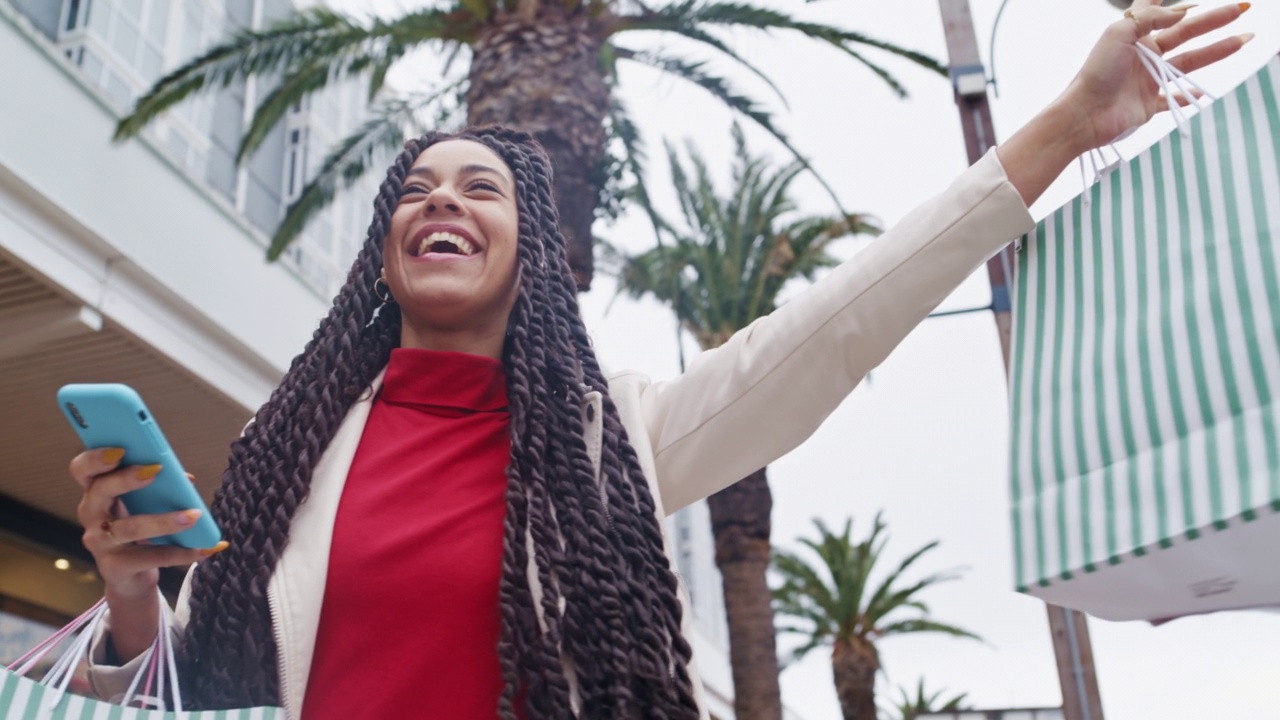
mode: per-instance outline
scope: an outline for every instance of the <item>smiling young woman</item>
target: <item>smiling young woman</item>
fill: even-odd
[[[515,181],[503,160],[492,149],[472,140],[460,139],[435,143],[424,150],[407,174],[385,243],[383,278],[404,314],[400,346],[458,351],[498,358],[517,291],[517,236],[519,223]]]
[[[196,562],[179,601],[182,678],[198,709],[282,704],[291,719],[418,716],[460,718],[705,718],[679,590],[662,533],[662,518],[762,467],[801,443],[902,338],[993,253],[1033,225],[1026,208],[1074,157],[1154,115],[1160,101],[1133,45],[1139,41],[1166,50],[1236,19],[1245,7],[1233,4],[1194,16],[1139,0],[1132,14],[1109,27],[1080,74],[1058,101],[852,261],[669,381],[602,373],[581,318],[553,201],[550,161],[530,135],[494,127],[430,135],[408,142],[379,189],[367,239],[331,311],[233,449],[212,510],[230,546],[218,553],[137,545],[135,541],[171,532],[180,515],[114,518],[115,499],[146,481],[108,448],[74,458],[70,474],[86,488],[80,514],[112,608],[110,630],[95,645],[90,677],[98,694],[111,698],[127,686],[156,630],[156,567]],[[1171,59],[1186,73],[1229,56],[1246,40],[1237,36]]]

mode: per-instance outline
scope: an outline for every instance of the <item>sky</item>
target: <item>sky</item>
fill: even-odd
[[[857,536],[882,509],[892,535],[887,554],[894,561],[935,538],[942,544],[917,565],[922,573],[964,567],[963,579],[931,590],[924,596],[936,618],[978,632],[984,643],[930,635],[886,639],[880,647],[885,668],[879,687],[913,686],[922,676],[930,688],[964,692],[976,707],[1057,706],[1061,700],[1043,602],[1014,592],[1007,472],[1007,402],[998,342],[988,313],[926,320],[802,447],[771,465],[775,543],[794,549],[796,536],[812,535],[814,517],[838,527],[852,515]],[[946,187],[964,168],[966,155],[949,82],[895,58],[869,53],[897,75],[912,95],[900,101],[872,74],[833,50],[781,33],[768,36],[738,30],[725,35],[734,48],[766,72],[783,90],[790,107],[771,101],[782,128],[832,185],[848,210],[869,212],[890,226],[913,207]],[[1089,621],[1105,716],[1111,720],[1280,719],[1280,613],[1240,612],[1181,619],[1163,626]],[[1104,0],[1048,3],[1009,0],[994,48],[999,95],[992,100],[997,138],[1008,137],[1065,88],[1103,28],[1120,14]],[[662,138],[695,144],[713,168],[731,166],[730,115],[701,91],[643,69],[623,68],[621,96],[646,134],[652,159],[651,187],[674,216],[671,196],[656,192],[667,172],[660,158]],[[672,319],[654,302],[615,301],[612,281],[599,276],[582,309],[606,367],[638,370],[660,380],[679,372]],[[936,0],[826,0],[805,4],[790,0],[773,6],[946,58],[942,25]],[[1241,54],[1201,80],[1212,93],[1226,91],[1280,51],[1280,4],[1259,0],[1231,31],[1259,35]],[[782,673],[783,702],[805,720],[840,717],[827,653],[816,652]],[[645,224],[633,216],[597,233],[631,249],[645,249],[653,236]],[[1073,165],[1031,210],[1038,219],[1080,191],[1079,171]],[[985,306],[989,297],[984,270],[958,289],[942,309]],[[999,0],[971,0],[980,46],[990,68],[988,49]],[[830,213],[830,201],[814,182],[802,179],[794,187],[803,212]],[[1159,120],[1119,146],[1130,157],[1172,125]],[[714,63],[741,88],[767,99],[768,89],[724,60]],[[785,151],[758,131],[747,129],[752,150],[786,160]],[[350,10],[414,5],[410,0],[377,5],[371,0],[330,2]],[[837,252],[851,257],[866,243],[848,240]]]

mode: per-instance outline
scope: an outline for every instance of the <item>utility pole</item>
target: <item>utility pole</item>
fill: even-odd
[[[987,76],[980,55],[968,0],[939,0],[944,25],[951,77],[960,114],[969,160],[972,165],[996,144],[991,111],[987,91]],[[1046,604],[1063,700],[1065,720],[1103,720],[1101,705],[1086,617],[1080,612]],[[1011,328],[1010,282],[1013,276],[1013,248],[1008,246],[986,263],[992,296],[992,307],[999,336],[1006,375],[1009,371]]]

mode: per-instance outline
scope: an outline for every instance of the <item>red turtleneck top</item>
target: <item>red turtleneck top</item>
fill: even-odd
[[[499,591],[510,443],[505,374],[499,360],[459,353],[395,349],[347,478],[335,523],[322,611],[303,709],[305,720],[411,717],[489,720],[495,716],[502,685],[497,650],[500,630]]]

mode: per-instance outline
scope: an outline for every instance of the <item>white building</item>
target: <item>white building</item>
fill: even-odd
[[[259,27],[294,10],[289,0],[0,0],[0,374],[0,455],[6,459],[0,472],[0,661],[85,608],[102,593],[75,520],[79,492],[66,474],[66,462],[80,447],[52,400],[58,387],[69,382],[124,382],[136,388],[164,423],[166,434],[208,498],[220,479],[229,443],[268,394],[309,337],[364,239],[375,183],[371,180],[340,200],[311,226],[280,264],[263,260],[269,234],[329,145],[359,123],[363,100],[357,87],[341,87],[294,111],[242,168],[234,162],[239,139],[256,103],[270,88],[256,80],[193,100],[149,128],[141,138],[117,145],[110,141],[116,122],[154,80],[236,28]],[[682,575],[691,594],[697,631],[695,644],[714,717],[733,717],[723,604],[705,504],[700,503],[670,520]]]

